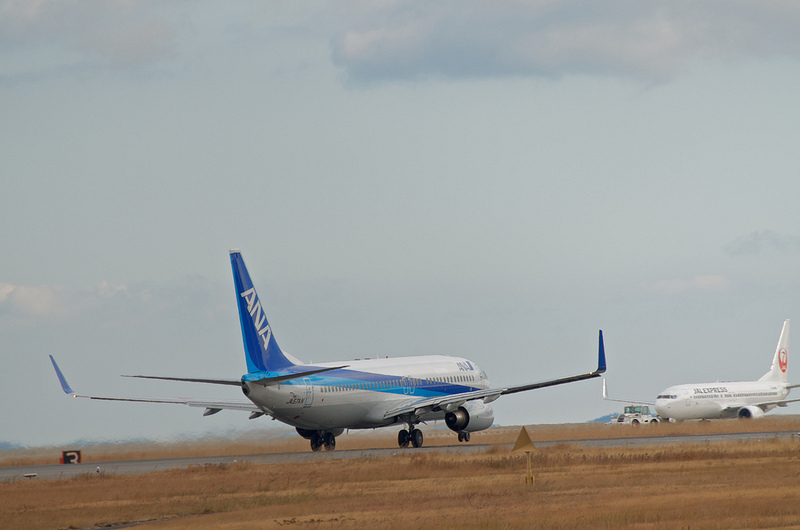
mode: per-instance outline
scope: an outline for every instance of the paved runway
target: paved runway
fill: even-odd
[[[320,461],[365,458],[384,458],[411,453],[455,453],[466,454],[487,451],[493,444],[467,444],[402,449],[398,448],[357,450],[338,450],[331,452],[302,452],[229,456],[178,458],[56,465],[25,466],[0,468],[0,481],[19,480],[27,474],[36,474],[36,480],[45,479],[71,478],[77,475],[97,473],[98,466],[101,473],[116,474],[137,474],[198,466],[242,462],[265,464]],[[703,444],[774,439],[796,439],[800,444],[800,434],[796,431],[773,431],[771,432],[639,437],[627,438],[613,438],[535,442],[536,447],[545,447],[562,444],[604,448],[653,446],[677,444]],[[500,444],[501,449],[510,451],[514,444]]]

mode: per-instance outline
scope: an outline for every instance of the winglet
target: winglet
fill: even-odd
[[[606,361],[604,347],[603,334],[602,330],[599,330],[599,342],[598,363],[598,367],[595,373],[600,374],[604,373],[606,370]]]
[[[59,367],[51,354],[49,357],[54,368],[62,388],[65,393],[75,395],[76,393],[71,389]]]

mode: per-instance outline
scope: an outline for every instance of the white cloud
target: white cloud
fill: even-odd
[[[46,286],[16,286],[9,292],[8,299],[13,306],[25,313],[39,316],[63,314],[64,308],[59,299],[62,292],[59,288],[55,288]]]
[[[723,292],[728,290],[730,286],[730,280],[724,276],[716,275],[699,275],[689,279],[665,279],[648,282],[643,282],[639,285],[643,291],[655,293],[670,294],[677,294],[692,291],[710,291]]]
[[[31,286],[0,283],[0,306],[4,313],[19,317],[31,316],[36,317],[63,317],[69,315],[74,316],[101,305],[106,301],[116,295],[126,291],[126,287],[122,285],[113,286],[103,282],[97,286],[79,289],[69,287],[45,285]]]

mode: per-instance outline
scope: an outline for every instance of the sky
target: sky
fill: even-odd
[[[47,357],[53,354],[73,388],[83,394],[244,399],[235,388],[121,378],[122,374],[239,378],[245,366],[228,250],[241,249],[280,346],[301,360],[318,362],[380,356],[442,354],[463,356],[481,365],[495,386],[516,385],[591,371],[596,367],[598,329],[604,330],[610,395],[623,399],[651,399],[670,384],[754,379],[768,371],[784,318],[800,318],[800,151],[798,144],[800,65],[800,5],[792,1],[537,1],[500,3],[394,0],[385,2],[0,0],[0,401],[0,442],[44,447],[82,440],[170,440],[276,430],[277,423],[230,410],[204,419],[199,408],[74,400],[63,394]],[[619,410],[622,405],[602,400],[599,379],[503,397],[493,403],[497,425],[582,422]]]

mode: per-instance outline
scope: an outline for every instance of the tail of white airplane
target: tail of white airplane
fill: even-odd
[[[280,371],[296,365],[279,347],[273,335],[266,317],[265,311],[255,290],[240,252],[236,250],[230,250],[230,257],[232,266],[247,366],[249,373],[269,371]]]
[[[790,337],[790,319],[784,321],[782,330],[773,359],[771,369],[759,379],[759,381],[788,383],[788,356]]]

